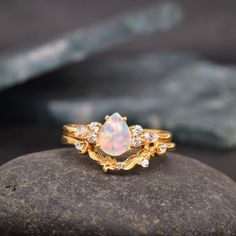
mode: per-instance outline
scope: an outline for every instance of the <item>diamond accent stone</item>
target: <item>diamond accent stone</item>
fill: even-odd
[[[119,113],[114,113],[108,118],[102,127],[99,136],[98,140],[101,150],[105,153],[112,156],[118,156],[128,151],[131,143],[131,134],[128,126]]]
[[[119,170],[123,169],[123,163],[121,162],[117,162],[117,169]]]
[[[91,134],[88,134],[87,139],[89,143],[94,144],[97,140],[97,134],[93,133],[89,133]]]
[[[100,123],[96,122],[91,122],[89,126],[90,128],[93,132],[98,133],[98,132],[100,128]]]
[[[151,143],[155,142],[157,140],[158,136],[156,133],[152,132],[148,132],[144,134],[145,139]]]
[[[143,133],[143,128],[139,125],[135,125],[134,127],[133,125],[132,132],[134,136],[135,136],[139,135]]]
[[[165,144],[160,144],[159,147],[159,149],[161,153],[165,153],[167,150],[167,145]]]
[[[144,158],[143,157],[140,161],[141,166],[145,168],[147,168],[149,165],[149,160],[148,160]]]
[[[142,138],[140,137],[133,137],[132,142],[133,146],[136,147],[140,147],[142,144]]]
[[[76,141],[75,144],[74,144],[76,149],[80,151],[82,151],[83,147],[84,147],[85,143],[81,141]]]
[[[81,126],[77,128],[74,133],[76,137],[85,137],[86,136],[88,132],[88,128],[85,126]]]

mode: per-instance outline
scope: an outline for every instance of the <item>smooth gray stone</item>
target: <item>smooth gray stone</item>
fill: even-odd
[[[147,169],[138,167],[129,172],[120,172],[113,174],[105,174],[97,164],[86,156],[79,156],[74,149],[58,149],[28,155],[12,160],[0,168],[0,225],[1,235],[174,235],[235,235],[236,229],[236,184],[229,178],[216,170],[190,158],[174,154],[169,154],[164,158],[153,159]]]
[[[94,26],[87,29],[81,30],[68,34],[61,38],[47,43],[36,48],[33,48],[8,57],[0,58],[0,90],[26,81],[36,76],[71,63],[82,61],[91,55],[136,38],[139,36],[149,34],[153,32],[164,31],[168,30],[181,20],[181,11],[177,4],[171,3],[160,3],[134,13],[130,13],[126,16],[122,15],[116,18]]]

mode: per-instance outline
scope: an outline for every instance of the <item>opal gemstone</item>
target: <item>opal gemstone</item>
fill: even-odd
[[[114,113],[108,118],[102,127],[98,138],[98,142],[102,151],[107,154],[113,156],[118,156],[128,151],[129,148],[131,143],[131,134],[128,126],[126,122],[124,121],[119,113]]]

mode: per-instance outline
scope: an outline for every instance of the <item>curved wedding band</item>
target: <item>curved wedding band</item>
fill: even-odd
[[[105,172],[109,170],[114,171],[123,169],[124,170],[130,170],[136,165],[140,165],[143,167],[148,167],[150,158],[156,156],[163,156],[167,150],[174,151],[175,145],[172,141],[171,143],[172,136],[171,132],[153,129],[143,129],[140,125],[128,126],[126,122],[128,118],[122,117],[119,113],[115,113],[110,116],[105,116],[106,122],[102,125],[101,123],[95,122],[86,125],[78,124],[72,124],[64,125],[63,129],[62,144],[73,144],[78,151],[82,154],[88,153],[91,158],[100,164]],[[115,157],[119,158],[125,154],[129,155],[124,161],[118,160]]]

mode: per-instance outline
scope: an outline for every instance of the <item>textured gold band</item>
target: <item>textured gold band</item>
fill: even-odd
[[[62,138],[61,140],[62,144],[70,144],[74,145],[79,139],[71,136],[68,136],[64,134],[63,136],[62,134]],[[175,149],[175,145],[176,147],[175,143],[171,142],[162,142],[162,143],[167,145],[167,149],[170,151],[174,151]]]
[[[124,170],[130,170],[136,165],[140,165],[144,167],[148,167],[150,158],[156,156],[163,156],[168,151],[173,151],[175,148],[175,143],[171,142],[172,136],[171,132],[154,129],[144,129],[138,125],[128,127],[126,123],[127,117],[121,117],[118,113],[114,113],[111,119],[107,115],[105,125],[97,122],[93,122],[87,125],[77,124],[68,124],[63,126],[62,143],[75,145],[76,149],[82,154],[88,153],[90,157],[102,166],[104,171],[106,172],[110,170],[114,171],[123,169]],[[120,146],[122,149],[128,142],[127,151],[128,157],[123,161],[118,161],[114,156],[107,154],[106,149],[104,150],[102,146],[103,139],[101,138],[102,134],[105,138],[105,143],[111,144],[107,140],[107,136],[113,142],[113,146],[117,146],[117,142],[123,142]],[[127,139],[122,139],[124,130],[130,139],[127,142]],[[107,132],[111,132],[108,136]],[[115,138],[112,135],[114,134]]]
[[[76,132],[79,127],[89,126],[90,125],[76,124],[67,124],[63,126],[63,134],[70,137],[74,137],[76,138],[75,132],[76,134]],[[159,140],[171,140],[172,138],[172,133],[168,131],[159,130],[155,129],[144,129],[144,132],[152,132],[157,134]],[[129,126],[130,132],[134,126]],[[84,139],[83,136],[82,139]]]

